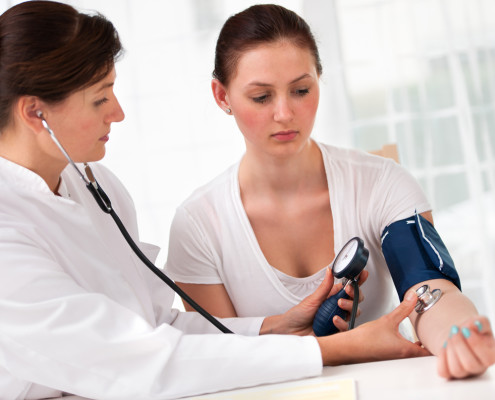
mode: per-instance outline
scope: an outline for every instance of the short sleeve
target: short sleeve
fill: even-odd
[[[218,255],[214,250],[211,241],[199,224],[187,210],[185,207],[181,206],[177,210],[171,225],[167,262],[165,268],[168,275],[176,281],[184,283],[209,284],[221,284],[222,280],[218,272],[217,266],[219,262]]]
[[[419,184],[409,171],[394,161],[386,159],[383,165],[381,176],[376,185],[373,191],[372,199],[369,203],[373,205],[373,211],[379,219],[379,234],[391,223],[411,216],[416,213],[422,213],[431,210],[431,206]]]

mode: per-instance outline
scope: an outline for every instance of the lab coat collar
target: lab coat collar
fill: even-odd
[[[38,192],[38,195],[49,195],[55,197],[45,181],[36,173],[18,164],[1,157],[0,158],[0,187],[4,182],[11,187],[16,187],[24,191],[33,192]],[[59,189],[64,192],[64,197],[69,197],[64,183],[62,179]]]

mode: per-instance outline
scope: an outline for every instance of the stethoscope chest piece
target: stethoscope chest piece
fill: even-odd
[[[424,285],[419,288],[415,291],[418,297],[417,303],[415,307],[416,313],[420,314],[426,311],[432,307],[441,297],[442,293],[440,289],[435,289],[432,291],[430,291],[429,285]]]

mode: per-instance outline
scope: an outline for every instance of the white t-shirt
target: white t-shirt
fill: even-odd
[[[243,317],[281,314],[297,304],[306,296],[312,293],[324,277],[324,272],[320,271],[310,277],[296,278],[282,273],[268,263],[261,250],[242,204],[238,178],[239,162],[211,182],[195,191],[177,210],[171,227],[169,249],[166,270],[171,277],[178,282],[201,284],[224,284],[238,315]],[[360,151],[319,144],[323,157],[327,178],[334,225],[334,246],[336,255],[346,242],[354,236],[360,236],[369,250],[369,259],[366,267],[370,276],[362,288],[366,298],[360,305],[362,313],[357,320],[357,324],[375,319],[393,309],[398,303],[398,298],[381,250],[380,236],[384,228],[392,222],[426,211],[431,208],[417,182],[408,172],[394,161]]]
[[[66,392],[89,398],[102,399],[164,399],[317,375],[322,371],[321,353],[315,338],[277,335],[256,336],[252,337],[218,333],[217,329],[197,313],[181,313],[170,308],[175,294],[139,261],[125,241],[111,217],[101,211],[82,181],[69,164],[62,176],[61,197],[53,195],[44,181],[35,173],[0,157],[0,399],[33,399],[57,397]],[[93,170],[98,181],[112,200],[113,207],[141,249],[153,259],[158,253],[158,247],[140,243],[133,204],[127,192],[116,178],[102,166],[94,165]],[[221,320],[234,332],[250,335],[258,335],[262,318]]]

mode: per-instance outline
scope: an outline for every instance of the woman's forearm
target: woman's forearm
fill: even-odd
[[[437,279],[424,282],[414,286],[410,291],[414,291],[424,284],[429,284],[430,290],[439,289],[442,291],[442,296],[434,306],[422,314],[418,314],[415,310],[411,313],[410,318],[416,331],[417,336],[423,345],[433,354],[438,355],[448,338],[453,326],[458,326],[469,318],[479,314],[472,302],[453,284],[449,280]]]

